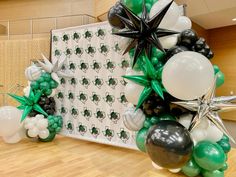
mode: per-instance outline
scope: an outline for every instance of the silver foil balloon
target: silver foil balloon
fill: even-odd
[[[189,129],[189,131],[191,131],[199,125],[199,124],[201,120],[206,118],[210,120],[216,126],[226,135],[231,139],[231,141],[235,143],[234,139],[229,133],[225,127],[222,120],[217,113],[222,112],[236,110],[236,104],[232,103],[232,102],[236,100],[236,96],[229,96],[215,97],[216,81],[217,76],[215,79],[214,83],[207,93],[202,97],[197,100],[189,101],[185,101],[173,102],[173,103],[183,107],[191,111],[197,112],[195,116],[192,120]]]

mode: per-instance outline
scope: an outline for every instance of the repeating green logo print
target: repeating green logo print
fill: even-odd
[[[88,40],[88,41],[92,41],[91,40],[93,36],[93,35],[92,31],[90,31],[86,30],[84,34],[83,33],[84,38]]]
[[[70,38],[69,34],[63,34],[62,39],[63,42],[68,43],[68,42]]]
[[[72,38],[74,41],[78,42],[81,37],[80,33],[76,32],[74,32],[72,36]]]
[[[126,86],[128,82],[123,79],[119,81],[121,82],[120,83],[124,86]]]
[[[80,101],[84,104],[87,102],[88,98],[87,94],[83,93],[85,92],[80,92],[78,96],[77,96],[79,100]]]
[[[69,70],[73,72],[75,72],[76,68],[76,64],[75,63],[70,61],[69,64]]]
[[[103,120],[106,116],[104,111],[101,111],[98,107],[96,110],[96,114],[95,112],[94,115],[100,122],[103,122]]]
[[[67,121],[66,125],[65,125],[68,132],[71,133],[73,132],[74,128],[74,126],[71,120]]]
[[[60,114],[64,116],[66,115],[68,111],[66,107],[62,106],[61,107],[59,110]]]
[[[59,40],[59,37],[54,35],[52,38],[52,41],[56,46]]]
[[[86,108],[88,107],[84,107],[83,111],[81,112],[81,116],[82,114],[84,118],[85,116],[86,120],[90,121],[89,120],[92,116],[92,111],[88,109]]]
[[[103,134],[110,142],[114,136],[114,130],[113,130],[106,126],[104,132],[103,130]]]
[[[69,101],[73,102],[75,98],[74,93],[71,91],[69,91],[67,97]]]
[[[70,111],[71,115],[75,118],[78,117],[79,113],[78,109],[77,109],[73,107],[72,108]]]
[[[87,78],[83,76],[82,75],[82,79],[79,81],[81,84],[82,85],[86,88],[88,88],[88,87],[90,84],[90,80]]]
[[[57,94],[57,98],[61,101],[64,99],[64,95],[63,92],[59,91]]]
[[[126,70],[130,65],[129,66],[129,61],[124,58],[123,58],[120,64],[119,65],[122,69]]]
[[[91,56],[91,57],[95,57],[94,56],[96,52],[96,48],[92,46],[91,45],[90,43],[87,47],[87,49],[85,50],[87,54]]]
[[[118,80],[117,79],[112,77],[113,76],[109,76],[107,82],[106,80],[107,85],[111,87],[113,89],[115,89],[118,83]]]
[[[108,56],[107,55],[109,51],[109,46],[102,43],[100,44],[100,48],[98,49],[100,53],[104,55],[104,56]]]
[[[82,50],[84,49],[77,46],[75,48],[74,54],[75,52],[75,56],[76,54],[79,58],[80,57],[82,56],[84,51]]]
[[[61,50],[57,49],[55,49],[54,54],[55,57],[59,58],[60,57],[62,53],[61,54]]]
[[[101,97],[99,95],[94,92],[92,92],[92,96],[90,96],[91,101],[95,104],[98,105],[99,101],[100,103]]]
[[[68,59],[69,58],[70,58],[72,54],[72,50],[68,48],[67,47],[64,53]]]
[[[106,62],[106,64],[104,65],[107,70],[109,70],[112,74],[116,66],[114,62],[112,62],[109,58]]]
[[[120,129],[120,132],[118,133],[117,134],[120,139],[125,143],[127,143],[128,139],[129,141],[129,136],[130,138],[129,132],[125,131],[124,129]]]
[[[86,72],[89,68],[89,67],[88,63],[87,63],[82,60],[80,62],[79,69],[83,71],[85,74]]]
[[[60,84],[63,86],[65,86],[66,82],[66,79],[65,78],[61,78],[60,80]]]
[[[95,60],[93,60],[93,64],[91,66],[92,69],[95,70],[98,74],[101,68],[101,63],[100,63]]]
[[[110,114],[108,114],[109,119],[115,124],[117,124],[117,122],[120,118],[120,114],[117,112],[116,112],[112,109],[111,111],[110,109]]]
[[[122,92],[121,91],[120,96],[118,99],[119,102],[124,105],[127,105],[128,101],[126,97],[125,98],[125,94],[126,93]]]
[[[106,34],[106,33],[105,29],[98,29],[96,33],[95,33],[97,37],[98,37],[103,40],[105,38]]]
[[[112,106],[112,105],[115,101],[115,97],[114,96],[109,94],[109,92],[106,92],[105,97],[103,98],[106,103],[110,106]]]
[[[121,53],[121,49],[118,42],[116,42],[113,48],[112,46],[112,49],[116,52],[120,54]]]
[[[80,122],[78,124],[77,130],[83,137],[84,135],[87,131],[87,127]]]
[[[77,79],[75,78],[71,78],[70,81],[70,85],[75,86],[77,85]]]
[[[94,138],[97,138],[100,133],[100,129],[98,128],[94,125],[90,126],[92,127],[90,130],[90,132]]]
[[[61,68],[62,71],[65,71],[67,67],[66,66],[64,63]]]
[[[101,89],[101,88],[104,83],[103,79],[102,79],[97,76],[96,76],[93,82],[93,83],[97,88]]]

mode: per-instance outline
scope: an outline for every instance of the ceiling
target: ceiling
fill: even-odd
[[[187,6],[186,13],[187,11],[187,16],[189,16],[192,20],[193,21],[206,29],[209,29],[221,27],[233,25],[236,25],[236,21],[232,21],[232,19],[236,18],[236,0],[175,0],[176,3],[181,4],[186,4]]]

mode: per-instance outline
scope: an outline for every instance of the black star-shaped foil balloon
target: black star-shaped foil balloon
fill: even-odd
[[[172,1],[165,6],[162,10],[150,19],[149,20],[149,15],[146,8],[145,1],[145,0],[143,2],[143,8],[142,15],[143,16],[139,17],[135,14],[123,4],[121,3],[128,17],[128,18],[123,17],[117,14],[117,15],[120,19],[126,26],[126,30],[122,30],[118,32],[113,32],[113,34],[133,39],[131,43],[129,44],[124,53],[125,54],[126,53],[131,49],[135,47],[135,52],[134,56],[133,65],[134,66],[144,49],[146,53],[146,54],[150,60],[151,56],[152,46],[154,46],[164,52],[165,52],[160,42],[159,38],[162,37],[177,34],[178,32],[166,29],[160,28],[159,27],[159,26],[168,10],[173,2],[174,1]]]

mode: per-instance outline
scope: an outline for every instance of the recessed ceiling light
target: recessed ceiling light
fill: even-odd
[[[232,21],[236,21],[236,18],[233,18]]]

